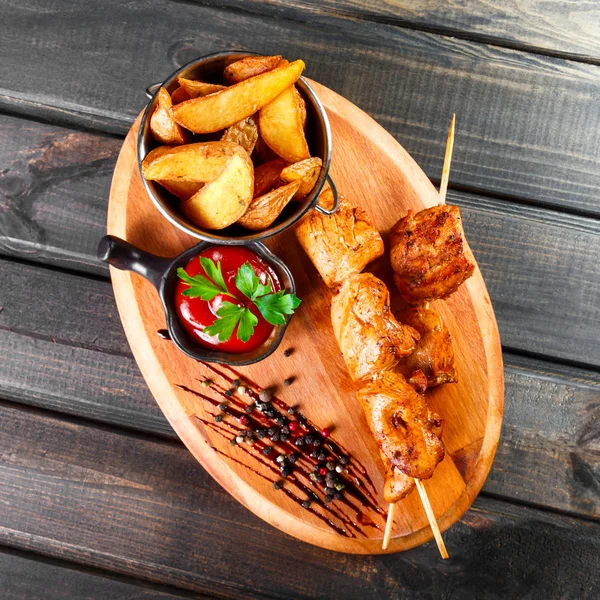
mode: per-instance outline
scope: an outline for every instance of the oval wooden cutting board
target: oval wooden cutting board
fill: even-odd
[[[110,268],[119,313],[137,363],[163,413],[192,454],[227,491],[258,516],[283,531],[302,540],[332,550],[356,553],[380,553],[385,514],[370,514],[373,523],[348,529],[342,522],[357,522],[357,516],[346,504],[332,502],[335,515],[327,514],[334,528],[271,484],[277,477],[256,459],[234,446],[201,421],[213,422],[214,406],[178,386],[210,393],[199,382],[214,375],[205,366],[182,355],[170,341],[161,339],[156,333],[166,325],[158,295],[149,283],[137,275]],[[491,467],[500,432],[503,407],[503,369],[499,336],[491,303],[479,269],[448,301],[435,302],[453,336],[459,382],[427,392],[431,405],[446,421],[444,436],[446,457],[425,485],[442,532],[459,519],[479,492]],[[363,416],[331,328],[329,316],[330,294],[297,242],[292,230],[267,243],[288,265],[296,278],[297,294],[303,301],[276,353],[261,363],[238,369],[261,387],[278,386],[278,397],[290,405],[297,405],[314,424],[334,427],[332,438],[352,453],[352,464],[363,464],[377,491],[377,499],[383,513],[388,510],[382,498],[383,479],[379,453]],[[387,231],[410,208],[417,210],[437,204],[438,193],[408,153],[377,123],[351,103],[325,87],[311,82],[329,114],[333,137],[333,158],[331,172],[341,193],[368,211],[387,243]],[[148,251],[170,258],[193,245],[196,241],[166,222],[146,194],[136,164],[136,141],[139,117],[126,138],[117,163],[109,200],[108,232]],[[406,550],[433,538],[416,491],[398,505],[393,536],[388,552]],[[369,269],[384,279],[395,297],[387,254]],[[314,511],[325,514],[327,507],[313,504]],[[280,385],[287,377],[295,377],[291,386]],[[303,494],[290,483],[286,483],[299,498]],[[284,356],[284,348],[294,348],[290,357]]]

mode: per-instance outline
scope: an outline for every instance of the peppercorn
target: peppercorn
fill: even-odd
[[[288,426],[286,425],[287,426],[283,426],[281,430],[281,433],[286,434],[286,435],[290,433],[290,430]]]
[[[305,442],[310,445],[313,445],[314,441],[314,436],[310,435],[305,436]]]
[[[307,509],[309,508],[311,503],[310,502],[309,500],[304,500],[301,505],[303,508]]]
[[[255,406],[251,404],[245,407],[245,412],[249,414],[251,414],[254,410]]]
[[[284,426],[285,424],[285,420],[283,417],[279,416],[274,419],[274,420],[276,424],[280,426]]]
[[[284,477],[288,477],[292,472],[292,468],[288,466],[284,466],[281,470],[281,475]]]
[[[274,482],[273,486],[276,490],[280,490],[283,486],[283,482],[279,480],[275,482]]]
[[[342,473],[343,471],[343,467],[341,465],[337,465],[335,469],[337,471],[335,472]]]
[[[202,386],[204,387],[208,387],[212,386],[212,380],[208,379],[206,379],[202,381]]]
[[[280,436],[280,440],[283,442],[286,442],[289,436],[285,434],[282,433]]]
[[[313,444],[315,447],[319,447],[321,445],[322,441],[320,437],[315,435]]]
[[[272,392],[268,389],[264,389],[259,392],[259,398],[263,403],[267,403],[271,400],[272,396]]]
[[[316,476],[316,479],[318,483],[323,483],[325,480],[324,476],[323,476],[319,474],[319,475]]]
[[[238,420],[239,420],[240,423],[245,426],[249,424],[249,420],[247,416],[245,415],[241,415]]]
[[[292,431],[292,432],[297,430],[298,426],[298,422],[296,421],[291,421],[288,425],[289,430]]]
[[[255,442],[255,437],[253,433],[254,432],[249,431],[246,435],[246,442],[252,444]]]
[[[297,438],[296,437],[295,444],[297,446],[303,446],[305,442],[304,438],[301,436]]]
[[[333,496],[329,495],[327,495],[324,497],[324,501],[327,503],[329,503],[333,500]]]
[[[317,452],[313,450],[313,451],[310,452],[309,456],[312,458],[317,458]]]
[[[229,441],[230,446],[236,446],[237,444],[236,438],[234,438]]]
[[[310,473],[309,477],[312,481],[316,481],[317,480],[317,476],[316,473]]]
[[[276,461],[279,463],[283,463],[285,460],[285,456],[283,455],[279,455],[276,457]]]
[[[240,435],[239,434],[236,438],[236,442],[239,444],[242,444],[244,441],[244,436]]]
[[[269,418],[271,418],[275,417],[275,411],[271,409],[266,409],[263,411],[265,415],[266,416]]]
[[[279,440],[280,439],[278,434],[276,433],[269,437],[272,442],[278,442]]]
[[[329,437],[331,433],[330,429],[326,428],[325,428],[321,431],[321,435],[323,438],[327,438]]]
[[[266,430],[264,429],[258,429],[256,433],[258,438],[260,439],[264,439],[265,436],[266,438]]]
[[[293,353],[293,349],[291,348],[287,348],[283,353],[285,357],[289,357]]]
[[[325,476],[327,473],[327,469],[324,467],[320,467],[319,472],[319,473],[321,476]]]
[[[246,393],[246,387],[242,386],[239,386],[237,389],[238,394],[242,395]]]
[[[317,459],[321,462],[325,461],[326,457],[326,454],[322,452],[318,454]]]
[[[269,456],[272,452],[273,451],[273,447],[271,446],[265,446],[262,451],[265,456]]]
[[[272,427],[267,430],[269,436],[274,435],[277,431],[278,430],[274,427]]]
[[[326,467],[329,471],[333,471],[335,469],[335,465],[332,461],[326,463]]]
[[[297,462],[298,456],[297,454],[292,454],[288,456],[288,459],[291,464],[295,464]]]
[[[232,397],[233,394],[235,390],[233,389],[229,389],[225,391],[225,396],[229,398]]]
[[[341,457],[340,455],[339,462],[343,465],[345,465],[349,463],[349,457],[342,455]]]
[[[293,377],[288,377],[290,378],[286,378],[283,383],[285,387],[289,387],[293,382],[295,378]]]
[[[345,484],[344,484],[341,482],[340,482],[335,485],[335,489],[338,491],[344,490],[343,489],[345,488]]]
[[[225,411],[227,409],[228,405],[225,403],[221,403],[216,407],[221,411]]]
[[[335,481],[337,480],[337,475],[336,477],[335,472],[329,472],[331,471],[327,472],[326,478],[328,482]]]
[[[219,414],[218,414],[214,416],[214,418],[215,422],[219,423],[223,421],[223,416]]]
[[[334,499],[337,500],[341,500],[343,496],[342,495],[340,492],[335,492],[333,495]]]
[[[237,379],[237,378],[233,380],[232,385],[232,386],[236,387],[240,385],[241,383],[240,379]]]
[[[289,407],[287,410],[288,414],[293,415],[295,413],[295,409],[293,407]]]
[[[329,495],[333,495],[335,492],[336,491],[335,488],[328,486],[326,487],[325,488],[325,493]]]

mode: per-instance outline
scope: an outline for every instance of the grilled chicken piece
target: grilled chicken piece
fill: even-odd
[[[338,293],[332,298],[331,314],[333,330],[353,381],[373,376],[382,370],[394,368],[402,357],[411,353],[415,347],[415,341],[419,339],[419,334],[411,327],[400,324],[391,313],[389,302],[389,292],[384,283],[372,274],[366,273],[349,277],[342,285]]]
[[[433,387],[445,383],[451,383],[456,381],[456,376],[454,364],[454,354],[451,336],[440,315],[437,311],[430,307],[416,306],[395,314],[396,318],[403,323],[412,327],[419,332],[420,338],[413,353],[401,360],[397,368],[418,391],[424,391],[420,382],[421,373],[425,376],[427,387]]]
[[[389,503],[394,503],[399,501],[406,497],[415,487],[415,482],[414,478],[408,476],[403,473],[397,468],[392,465],[382,452],[381,456],[385,466],[385,473],[384,496],[385,501]]]
[[[385,371],[356,393],[362,405],[370,427],[379,445],[381,451],[386,457],[391,465],[410,477],[424,479],[431,477],[437,465],[444,458],[444,447],[441,441],[441,436],[443,423],[442,419],[428,408],[425,398],[414,390],[399,373]]]
[[[366,265],[383,254],[384,248],[382,239],[364,210],[351,204],[348,200],[340,196],[338,208],[334,215],[326,216],[315,210],[309,213],[296,228],[297,238],[315,266],[328,287],[334,287],[348,277],[361,272]],[[331,207],[333,198],[330,188],[320,195],[318,203],[326,208]]]
[[[459,209],[455,206],[439,205],[413,214],[410,210],[408,215],[397,222],[391,230],[390,241],[390,258],[392,267],[395,273],[394,280],[404,299],[411,304],[445,298],[454,292],[474,271],[474,258],[464,235]]]

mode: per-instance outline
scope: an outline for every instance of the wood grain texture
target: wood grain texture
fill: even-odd
[[[554,2],[546,0],[505,0],[498,2],[487,0],[464,0],[460,2],[449,2],[442,0],[415,0],[408,2],[401,0],[219,0],[210,0],[210,6],[235,7],[244,10],[251,10],[293,20],[307,20],[307,14],[318,15],[329,12],[337,16],[377,21],[404,27],[414,28],[514,47],[523,50],[555,53],[579,60],[600,61],[600,10],[594,0],[572,0],[568,2]]]
[[[0,277],[11,294],[0,294],[0,356],[0,397],[100,422],[176,439],[175,434],[156,405],[131,356],[118,316],[110,283],[6,261],[0,261]],[[506,408],[502,433],[495,461],[483,490],[506,499],[523,501],[596,518],[600,518],[600,497],[597,492],[597,481],[600,474],[599,440],[595,424],[598,418],[597,398],[600,393],[600,375],[587,371],[505,354]],[[37,311],[29,309],[30,282],[45,292]],[[85,302],[64,302],[67,295],[74,298],[86,298]],[[453,460],[462,466],[462,455],[454,455]]]
[[[269,523],[301,540],[337,551],[357,553],[382,553],[382,517],[364,503],[362,508],[373,524],[358,526],[356,534],[348,530],[353,518],[362,523],[362,518],[340,502],[334,507],[343,517],[331,517],[336,525],[323,524],[323,508],[316,515],[299,506],[307,494],[300,488],[293,488],[301,501],[292,501],[273,490],[273,477],[256,458],[240,456],[229,444],[230,436],[203,425],[203,420],[214,421],[214,411],[187,391],[198,386],[198,380],[214,376],[209,369],[180,353],[176,346],[159,338],[156,333],[164,324],[164,311],[155,289],[137,275],[111,268],[111,277],[120,316],[134,356],[160,408],[185,445],[211,475],[240,502]],[[444,418],[444,443],[447,454],[425,486],[441,531],[448,529],[467,509],[481,489],[492,462],[501,427],[504,388],[500,339],[485,284],[476,266],[474,275],[450,299],[435,304],[452,336],[456,360],[457,384],[438,387],[427,394],[431,407]],[[337,440],[367,472],[374,485],[378,504],[383,508],[383,471],[379,452],[366,421],[356,417],[362,413],[330,325],[330,293],[295,240],[293,229],[265,242],[283,260],[294,275],[297,292],[304,302],[286,330],[286,340],[297,348],[291,357],[285,357],[282,348],[266,360],[240,369],[241,374],[265,389],[277,385],[291,373],[295,381],[281,396],[288,405],[298,405],[318,429],[333,424]],[[437,204],[439,194],[406,151],[370,117],[342,97],[315,82],[310,82],[326,109],[338,147],[329,169],[339,190],[365,209],[384,238],[399,214]],[[107,232],[159,256],[175,256],[198,242],[172,226],[157,212],[145,190],[138,167],[136,149],[140,115],[127,137],[116,164],[110,195]],[[394,534],[387,551],[402,551],[422,544],[433,536],[419,499],[413,493],[396,505]],[[375,272],[392,286],[392,272],[387,258],[376,263]],[[469,447],[473,450],[464,456],[466,466],[461,474],[454,465],[450,454]]]
[[[44,559],[28,553],[20,553],[1,548],[0,553],[0,580],[3,600],[66,600],[70,599],[87,600],[168,600],[190,596],[182,591],[160,589],[142,582],[116,576],[97,570],[76,568],[73,564],[54,560]],[[209,598],[206,596],[193,596],[197,598]]]
[[[600,253],[600,225],[595,220],[494,200],[476,195],[451,191],[448,201],[461,206],[466,232],[488,285],[505,347],[600,367],[600,351],[596,342],[600,337],[600,308],[594,299],[600,292],[600,266],[596,258]],[[0,161],[7,166],[0,175],[0,230],[0,254],[95,274],[108,274],[107,267],[96,259],[96,245],[105,230],[107,200],[111,174],[107,171],[114,166],[120,143],[114,139],[0,115],[0,139],[7,141],[0,145]],[[52,147],[62,149],[52,160],[44,159]],[[554,325],[558,318],[562,327]]]
[[[249,513],[218,486],[183,447],[52,418],[45,415],[0,405],[0,503],[12,508],[4,514],[0,528],[0,542],[55,557],[225,598],[397,598],[401,599],[475,597],[498,599],[525,597],[557,597],[596,598],[600,592],[597,573],[600,568],[600,524],[480,497],[457,525],[445,535],[452,561],[431,560],[436,551],[433,542],[407,553],[383,556],[342,555],[312,547],[277,532]]]
[[[164,0],[148,4],[106,2],[102,7],[82,1],[55,0],[45,3],[43,12],[33,0],[12,5],[0,24],[2,54],[0,106],[36,114],[36,106],[45,117],[93,126],[102,121],[109,130],[125,133],[145,101],[143,91],[147,84],[162,80],[176,67],[199,56],[223,49],[238,48],[305,58],[309,76],[336,90],[375,117],[415,157],[430,177],[439,178],[449,115],[457,113],[457,134],[451,183],[599,215],[596,190],[600,185],[600,113],[597,109],[600,67],[510,50],[386,25],[314,14],[300,22]],[[44,39],[44,51],[31,53]]]

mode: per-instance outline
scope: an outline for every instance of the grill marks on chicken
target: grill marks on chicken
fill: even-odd
[[[437,465],[444,457],[444,447],[440,439],[443,425],[441,417],[429,409],[423,396],[419,395],[405,380],[401,374],[387,371],[382,373],[357,392],[357,396],[360,401],[367,416],[367,420],[382,452],[392,466],[410,477],[424,479],[431,477]]]
[[[454,354],[451,336],[440,315],[435,309],[423,306],[409,308],[396,314],[397,319],[401,322],[414,328],[420,335],[414,352],[400,361],[397,368],[417,389],[423,389],[420,381],[421,373],[425,378],[427,387],[431,387],[446,383],[456,382],[456,375],[454,363]]]
[[[363,209],[354,206],[341,195],[338,209],[334,215],[326,216],[312,210],[296,228],[296,235],[301,245],[308,255],[328,287],[334,287],[352,275],[360,273],[369,262],[383,255],[384,245],[380,235]],[[321,194],[319,203],[326,208],[332,203],[330,189]]]
[[[398,322],[391,312],[389,301],[389,291],[383,282],[369,272],[348,277],[332,300],[331,315],[334,333],[351,376],[354,381],[370,378],[384,370],[393,369],[402,357],[409,355],[415,348],[415,343],[419,338],[418,332],[410,326],[405,326]]]
[[[410,211],[407,216],[399,220],[391,230],[390,241],[390,259],[394,273],[394,281],[404,299],[411,304],[445,298],[457,290],[460,285],[471,276],[474,270],[474,258],[465,237],[458,207],[454,206],[441,205],[423,210],[415,214]]]

